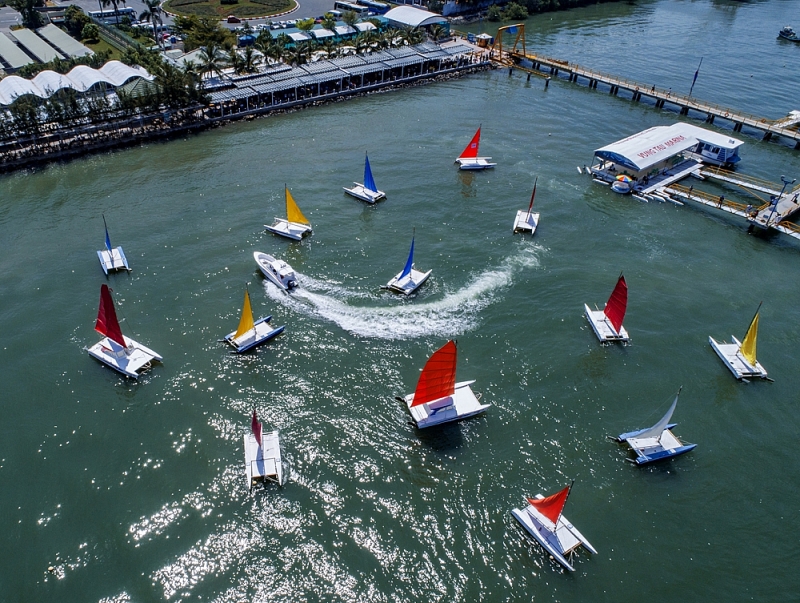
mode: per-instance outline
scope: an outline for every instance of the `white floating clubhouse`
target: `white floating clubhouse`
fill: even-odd
[[[707,164],[730,167],[736,164],[740,159],[738,152],[743,141],[686,123],[676,123],[670,126],[656,126],[596,150],[589,172],[597,181],[611,184],[621,176],[627,176],[632,180],[631,187],[634,192],[648,193],[686,177],[702,164]]]

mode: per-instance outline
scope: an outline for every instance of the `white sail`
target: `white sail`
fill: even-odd
[[[670,408],[661,420],[652,427],[635,435],[635,439],[640,440],[651,438],[659,438],[669,423],[675,410],[680,392],[678,392]]]

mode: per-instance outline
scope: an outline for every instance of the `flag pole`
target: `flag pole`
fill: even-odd
[[[689,96],[691,97],[693,89],[694,86],[698,77],[699,73],[700,66],[702,65],[703,59],[705,57],[701,57],[701,59],[697,69],[694,75],[692,84],[690,88]]]

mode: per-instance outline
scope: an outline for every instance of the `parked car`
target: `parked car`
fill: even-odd
[[[227,22],[235,24],[236,23],[241,23],[241,19],[234,15],[229,15],[227,18]]]

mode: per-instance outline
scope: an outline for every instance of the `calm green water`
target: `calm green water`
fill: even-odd
[[[497,72],[231,126],[181,141],[148,146],[0,178],[0,352],[3,420],[0,424],[0,601],[566,601],[603,601],[633,596],[661,600],[788,600],[800,590],[795,564],[799,463],[796,457],[800,305],[797,282],[800,245],[748,236],[743,225],[698,209],[638,202],[615,195],[576,173],[596,148],[653,125],[673,123],[676,115],[573,85]],[[799,47],[775,40],[778,30],[797,15],[795,2],[659,2],[608,5],[529,20],[528,48],[686,93],[700,57],[705,56],[695,96],[776,118],[797,107]],[[492,407],[480,418],[420,434],[394,396],[411,392],[427,356],[450,338],[459,339],[458,379],[471,379]],[[565,576],[523,532],[509,513],[527,495],[552,492],[576,479],[566,514],[596,546],[599,556],[580,555],[575,574]],[[127,382],[84,352],[99,338],[93,329],[101,282],[112,286],[125,330],[166,358],[137,383]],[[681,384],[676,433],[699,448],[675,461],[642,470],[625,462],[626,452],[605,437],[656,422]],[[247,494],[241,441],[253,407],[282,434],[289,483]],[[738,384],[713,353],[706,339],[740,337],[762,299],[759,357],[776,383]],[[629,282],[628,347],[600,347],[582,314],[583,302],[603,304],[621,270]],[[256,315],[272,314],[287,333],[255,354],[236,358],[216,340],[236,327],[245,283],[249,283]],[[744,134],[742,172],[765,178],[800,177],[797,152]],[[315,227],[313,236],[299,245],[265,234],[261,225],[282,212],[284,182]],[[378,289],[401,268],[416,227],[418,268],[434,269],[431,280],[413,300],[398,299]],[[255,249],[286,258],[300,274],[301,290],[288,297],[262,282],[252,258]],[[95,254],[103,242],[101,212],[106,214],[113,243],[124,246],[134,272],[104,279]],[[344,196],[340,188],[361,177],[365,148],[387,200],[372,208]],[[451,162],[482,122],[482,152],[499,163],[492,173],[459,173]],[[536,175],[541,226],[534,239],[510,234],[515,210],[525,208]],[[698,182],[696,186],[747,201],[744,193]]]

